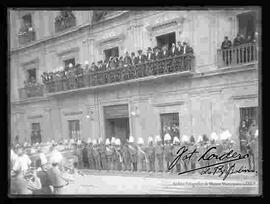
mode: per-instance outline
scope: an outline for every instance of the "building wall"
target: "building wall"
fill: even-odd
[[[137,117],[130,117],[130,133],[136,137],[142,136],[146,137],[160,134],[160,113],[178,112],[180,121],[180,135],[187,134],[197,136],[204,133],[209,134],[213,131],[219,132],[221,128],[229,129],[237,142],[238,138],[239,107],[252,106],[258,106],[258,67],[243,67],[223,69],[217,69],[217,52],[226,34],[232,40],[237,32],[237,20],[236,15],[239,11],[209,10],[205,11],[132,11],[124,14],[114,19],[83,27],[63,35],[55,35],[53,22],[59,11],[42,11],[34,12],[34,24],[38,29],[38,39],[49,39],[28,48],[22,48],[11,51],[11,100],[12,104],[11,113],[11,134],[13,139],[18,134],[22,143],[26,140],[30,141],[31,127],[31,122],[40,122],[43,142],[53,138],[58,139],[68,137],[68,125],[67,120],[80,119],[82,138],[91,138],[105,137],[103,106],[119,104],[129,104],[129,113],[135,110],[139,113]],[[25,77],[25,71],[30,62],[37,62],[38,76],[44,71],[48,72],[62,65],[63,60],[70,57],[75,57],[77,62],[83,64],[85,60],[96,62],[104,57],[103,50],[115,46],[119,46],[120,55],[126,49],[130,52],[136,52],[140,48],[144,50],[149,46],[157,46],[155,37],[170,32],[176,32],[176,41],[188,40],[194,49],[196,64],[194,77],[180,76],[166,77],[151,81],[144,81],[103,88],[92,89],[65,94],[21,101],[19,100],[18,88],[22,88]],[[79,26],[90,23],[92,13],[88,11],[82,12],[74,11]],[[11,37],[15,39],[11,46],[13,48],[17,46],[16,36],[19,28],[15,25],[15,31],[11,30]],[[12,24],[19,25],[18,13],[12,11],[11,20]],[[169,26],[163,25],[176,21]],[[86,118],[86,114],[90,114],[90,119]]]

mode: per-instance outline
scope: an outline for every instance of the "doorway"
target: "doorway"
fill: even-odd
[[[253,37],[254,34],[256,30],[256,16],[255,12],[250,12],[246,13],[240,14],[237,16],[238,20],[239,28],[238,26],[239,32],[239,33],[244,35],[246,38],[249,35]]]
[[[167,50],[170,50],[172,46],[172,43],[176,43],[176,41],[175,32],[171,32],[173,33],[164,34],[166,35],[157,36],[156,38],[157,42],[157,46],[160,48],[163,48],[161,47],[165,46],[169,49]]]
[[[164,140],[164,135],[168,133],[170,134],[172,141],[174,137],[178,137],[180,139],[179,122],[179,113],[163,113],[165,114],[160,114],[161,130],[161,138],[163,142]]]
[[[121,140],[121,144],[124,144],[129,138],[130,132],[129,125],[129,121],[128,106],[129,105],[126,104],[122,105],[118,105],[108,106],[104,107],[105,128],[105,137],[110,139],[113,137],[118,138]]]

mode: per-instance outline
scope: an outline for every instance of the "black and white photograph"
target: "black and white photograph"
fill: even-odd
[[[203,195],[216,196],[237,195],[260,196],[262,188],[262,159],[260,75],[261,71],[261,8],[255,6],[187,7],[136,8],[104,7],[9,8],[7,13],[9,93],[8,167],[8,185],[9,197],[92,196],[123,196],[132,195],[152,196],[165,195],[184,196]]]

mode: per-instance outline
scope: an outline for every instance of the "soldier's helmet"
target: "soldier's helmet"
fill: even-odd
[[[105,142],[105,145],[110,145],[110,142],[108,137]]]
[[[87,140],[87,144],[90,144],[91,142],[91,138],[88,138]]]
[[[139,137],[137,143],[138,144],[139,144],[143,145],[144,143],[144,142],[143,138]]]
[[[128,142],[130,143],[134,143],[134,137],[132,136],[130,136]]]
[[[116,141],[115,137],[112,137],[111,139],[111,143],[112,145],[115,144],[115,139]]]
[[[259,133],[258,129],[257,128],[254,135],[256,139],[257,138]]]
[[[217,136],[216,132],[212,132],[210,136],[210,141],[217,141],[218,139],[218,134]]]
[[[78,140],[77,143],[77,145],[81,145],[81,140]]]
[[[173,144],[177,144],[178,143],[179,145],[180,141],[179,138],[175,136],[173,140]]]
[[[224,141],[225,140],[229,140],[231,137],[231,135],[229,131],[227,130],[226,130],[222,132],[220,136],[220,139]]]
[[[203,139],[202,135],[199,135],[197,141],[197,143],[201,143],[203,140]]]
[[[120,146],[121,144],[121,140],[118,138],[116,138],[115,143],[116,145]]]
[[[158,134],[155,139],[155,142],[161,142],[161,138]]]
[[[164,137],[164,141],[170,141],[171,139],[171,138],[170,134],[166,133]]]
[[[187,135],[183,135],[181,139],[181,142],[184,143],[188,143],[189,141],[189,137]]]
[[[153,142],[153,138],[149,136],[148,139],[148,144],[151,142]]]
[[[94,144],[92,145],[96,145],[97,143],[96,139],[93,139],[92,143]]]

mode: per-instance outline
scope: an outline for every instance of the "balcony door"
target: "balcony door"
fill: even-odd
[[[242,34],[247,37],[249,35],[253,36],[256,30],[256,17],[255,12],[249,12],[247,13],[240,14],[237,16],[238,20],[238,25],[239,33]]]
[[[110,57],[114,57],[117,56],[118,58],[119,54],[119,51],[118,47],[113,47],[115,48],[112,48],[104,50],[105,60],[106,61],[108,61]]]
[[[80,121],[78,120],[70,120],[68,121],[69,133],[69,137],[70,139],[74,139],[76,140],[80,139]]]
[[[173,33],[164,34],[166,35],[157,36],[156,38],[157,42],[157,46],[160,48],[164,47],[165,45],[170,51],[172,44],[172,43],[176,43],[176,37],[175,32],[171,32]]]
[[[163,142],[164,140],[164,135],[168,133],[169,133],[172,139],[172,141],[175,136],[179,138],[180,138],[179,123],[179,113],[163,113],[165,114],[160,114],[161,130],[161,137]]]

